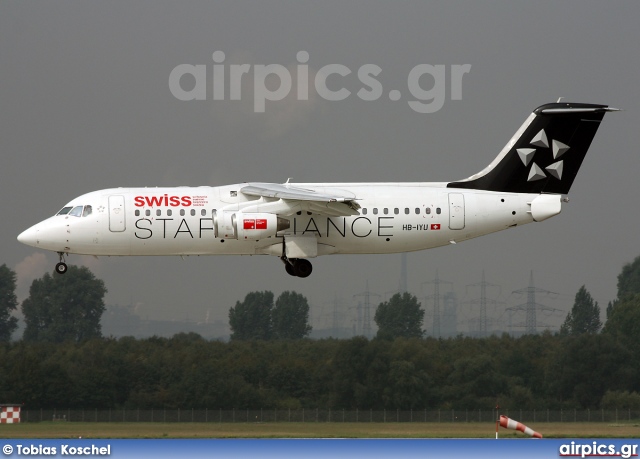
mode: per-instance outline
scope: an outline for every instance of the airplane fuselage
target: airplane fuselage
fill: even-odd
[[[215,234],[213,212],[238,207],[240,211],[249,204],[260,205],[264,198],[252,199],[237,192],[244,184],[219,187],[119,188],[96,191],[78,197],[64,207],[72,209],[82,207],[84,215],[58,214],[31,228],[24,238],[34,237],[39,248],[71,254],[104,255],[254,255],[259,254],[282,255],[282,237],[314,237],[317,241],[317,255],[334,254],[392,253],[422,250],[459,242],[511,227],[532,222],[531,204],[538,194],[506,193],[446,188],[436,183],[341,183],[337,184],[295,184],[296,187],[331,192],[332,188],[350,192],[359,197],[359,215],[345,217],[324,215],[302,210],[284,218],[289,222],[288,228],[265,238],[234,238]]]

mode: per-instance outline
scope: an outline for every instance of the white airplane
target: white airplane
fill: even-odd
[[[322,255],[389,253],[416,251],[452,244],[523,224],[542,221],[558,214],[605,113],[616,109],[601,105],[574,103],[552,103],[537,107],[489,166],[465,180],[440,183],[247,183],[216,187],[118,188],[95,191],[73,199],[54,215],[21,233],[17,239],[24,244],[59,253],[60,260],[55,269],[60,275],[66,272],[65,256],[71,254],[103,256],[177,255],[271,255],[279,257],[290,275],[305,278],[313,272],[309,259]]]

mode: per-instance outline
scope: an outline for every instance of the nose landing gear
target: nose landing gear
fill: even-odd
[[[64,253],[62,252],[58,252],[60,262],[55,265],[55,269],[56,273],[60,274],[64,274],[67,272],[68,268],[66,262],[65,264]]]

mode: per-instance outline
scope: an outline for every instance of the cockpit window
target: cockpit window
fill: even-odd
[[[69,206],[68,207],[64,207],[56,214],[59,215],[67,215],[73,207]]]
[[[83,206],[76,206],[70,211],[68,215],[71,216],[80,217],[82,214],[83,210]]]
[[[86,205],[85,207],[84,205],[84,210],[82,215],[83,217],[87,217],[87,216],[91,215],[92,211],[92,206],[90,205]]]

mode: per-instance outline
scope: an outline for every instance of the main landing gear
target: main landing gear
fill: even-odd
[[[280,258],[283,263],[284,263],[286,272],[290,275],[295,277],[306,278],[311,274],[312,270],[312,264],[307,259],[303,258],[288,258],[286,255],[286,242],[283,236],[282,247],[282,254]]]
[[[306,259],[289,259],[282,255],[281,259],[285,265],[285,269],[288,274],[292,276],[303,278],[307,277],[311,274],[312,270],[312,264]]]
[[[59,256],[59,263],[56,264],[55,269],[56,273],[60,274],[64,274],[67,272],[68,268],[66,262],[65,264],[64,253],[62,252],[58,252]]]

